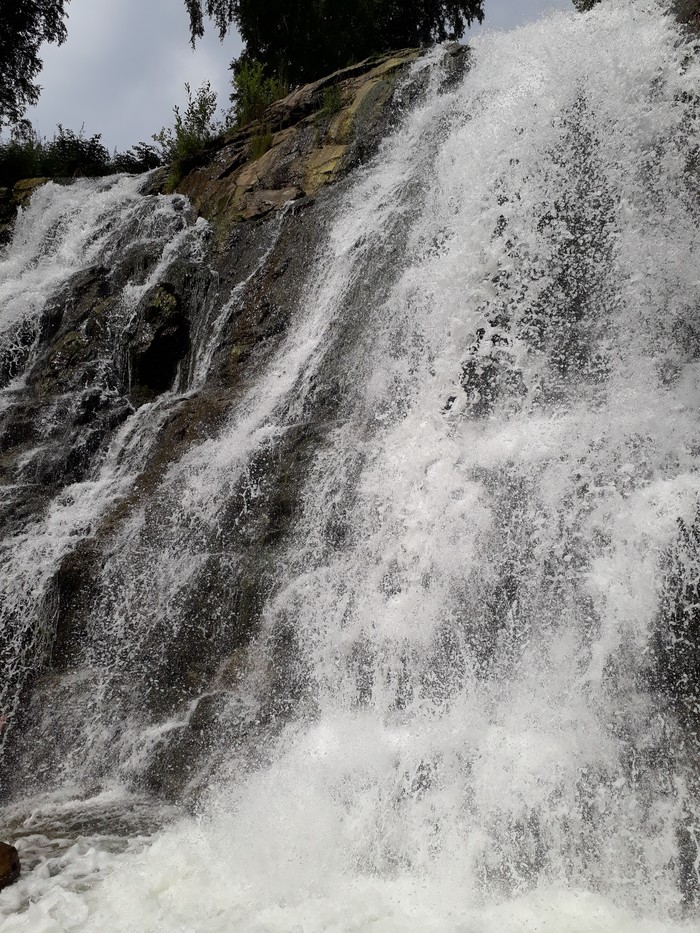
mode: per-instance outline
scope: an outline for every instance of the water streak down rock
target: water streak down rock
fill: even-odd
[[[37,917],[79,929],[336,930],[587,930],[683,933],[697,926],[700,871],[698,704],[699,301],[698,58],[695,42],[656,0],[609,0],[579,17],[562,13],[516,32],[480,37],[469,54],[453,49],[401,53],[341,72],[276,104],[261,124],[231,135],[167,197],[162,174],[36,188],[0,258],[0,415],[3,527],[0,626],[4,799],[25,877],[0,898],[0,915],[20,930]]]
[[[263,126],[250,126],[226,140],[207,166],[193,171],[179,186],[191,201],[157,194],[167,173],[155,172],[148,181],[100,181],[105,204],[94,216],[82,217],[78,189],[92,184],[80,181],[66,190],[65,216],[57,218],[58,246],[37,240],[36,253],[57,265],[66,248],[96,259],[67,271],[30,315],[18,296],[18,321],[8,330],[2,465],[6,493],[2,501],[8,548],[42,523],[53,540],[47,556],[43,546],[29,545],[36,566],[18,592],[15,579],[3,609],[6,624],[0,640],[10,671],[3,698],[9,725],[7,754],[29,762],[34,754],[11,748],[46,742],[46,760],[39,770],[40,785],[75,741],[76,722],[38,738],[47,725],[40,711],[61,686],[54,672],[82,666],[93,646],[96,607],[107,597],[100,567],[135,510],[157,524],[164,476],[189,448],[219,430],[239,395],[286,335],[310,256],[316,250],[331,206],[308,198],[371,156],[405,104],[401,93],[418,93],[428,70],[409,82],[407,70],[419,52],[405,51],[356,66],[299,90],[272,107],[264,122],[277,127],[265,156],[249,161],[250,141]],[[198,695],[226,657],[247,642],[255,628],[274,554],[291,519],[302,475],[297,469],[324,430],[320,424],[292,432],[248,470],[261,476],[253,502],[245,502],[246,517],[232,513],[215,533],[217,553],[234,545],[235,558],[207,557],[197,572],[200,581],[176,612],[183,628],[158,665],[127,676],[149,680],[148,703],[159,716]],[[61,201],[62,191],[39,180],[17,186],[25,200],[14,241],[35,236],[26,192],[34,192],[34,206]],[[210,629],[212,607],[226,607],[227,623],[215,622],[211,648],[194,658],[192,632]],[[162,631],[155,618],[153,632],[143,642],[144,658],[161,651]],[[332,116],[324,111],[323,88],[338,86],[342,104]],[[29,776],[20,770],[12,783],[4,772],[3,787],[22,786]],[[75,498],[88,497],[87,513],[76,520]],[[19,242],[17,264],[17,289],[25,288]],[[81,237],[87,223],[97,224],[93,239]],[[233,494],[232,509],[246,492],[243,487]],[[214,225],[198,221],[190,203]],[[115,467],[122,479],[110,490]],[[110,719],[124,712],[116,701]],[[58,518],[58,541],[49,526]]]

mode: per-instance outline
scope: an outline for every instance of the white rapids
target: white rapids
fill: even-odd
[[[700,814],[697,770],[673,717],[648,685],[666,563],[682,522],[693,525],[700,500],[700,333],[691,323],[700,303],[700,195],[689,163],[700,142],[700,59],[657,0],[606,0],[587,15],[557,14],[510,33],[483,35],[473,42],[470,69],[456,86],[441,86],[438,49],[416,67],[432,69],[425,94],[346,192],[309,280],[307,305],[276,356],[219,434],[193,448],[164,478],[177,505],[147,566],[151,580],[124,584],[144,614],[163,603],[174,576],[191,572],[186,534],[196,522],[211,523],[255,452],[302,417],[330,345],[342,347],[338,417],[330,441],[317,451],[304,488],[303,505],[241,687],[252,709],[264,690],[269,648],[280,625],[291,623],[299,662],[287,718],[252,764],[236,748],[215,774],[195,816],[174,818],[151,836],[76,835],[53,850],[45,817],[26,818],[26,835],[17,842],[31,869],[0,896],[1,931],[133,933],[406,933],[675,933],[700,929],[700,917],[679,884],[679,838],[698,851],[690,863],[700,885]],[[128,569],[141,519],[125,529],[120,559]],[[95,805],[140,806],[115,788]],[[55,798],[36,802],[39,810],[70,806]],[[114,658],[127,637],[115,624]]]

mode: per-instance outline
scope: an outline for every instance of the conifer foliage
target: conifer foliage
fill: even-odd
[[[313,80],[341,67],[388,49],[420,46],[453,37],[460,38],[471,21],[483,19],[483,0],[415,0],[408,2],[393,0],[185,0],[190,19],[192,41],[203,34],[205,14],[213,19],[222,38],[231,22],[236,24],[245,45],[244,59],[261,63],[268,75],[275,75],[292,84]]]
[[[16,123],[29,105],[35,104],[38,100],[41,88],[34,82],[41,69],[42,63],[38,55],[39,49],[43,42],[63,43],[66,38],[66,6],[69,0],[0,0],[0,127]]]

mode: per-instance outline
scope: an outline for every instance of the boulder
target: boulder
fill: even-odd
[[[321,80],[294,90],[285,98],[272,104],[260,120],[226,134],[206,165],[198,165],[179,182],[177,190],[187,195],[194,207],[220,231],[230,231],[231,223],[258,220],[295,202],[314,196],[376,151],[391,121],[394,94],[400,77],[421,54],[419,49],[406,49],[367,60],[339,71]]]
[[[0,843],[0,890],[12,884],[19,878],[21,869],[19,854],[14,846],[4,843]]]
[[[34,192],[50,180],[45,177],[39,177],[19,180],[14,186],[13,191],[13,199],[16,207],[26,207],[31,199]]]

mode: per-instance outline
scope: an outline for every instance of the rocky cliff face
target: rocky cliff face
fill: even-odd
[[[257,125],[223,140],[173,194],[165,174],[36,187],[0,260],[0,411],[3,529],[0,584],[0,781],[26,877],[0,900],[0,915],[29,906],[18,922],[59,908],[86,927],[139,929],[145,916],[165,927],[262,928],[275,910],[280,930],[305,922],[372,925],[380,903],[401,905],[385,922],[403,930],[418,915],[450,928],[455,916],[501,930],[504,911],[528,903],[556,925],[562,893],[581,894],[581,929],[595,904],[611,903],[609,928],[668,928],[697,912],[699,542],[697,83],[695,48],[655,4],[624,1],[483,38],[465,81],[454,81],[468,58],[439,49],[371,62],[289,96]],[[177,810],[163,801],[197,806],[198,819],[164,827],[152,849],[132,849]],[[472,902],[489,908],[488,923],[467,910]]]
[[[675,0],[675,12],[680,22],[688,26],[696,32],[700,33],[700,4],[699,0]]]
[[[202,530],[201,558],[185,593],[159,592],[166,604],[155,605],[149,568],[138,566],[133,597],[140,604],[127,622],[139,635],[114,646],[105,641],[104,619],[121,613],[112,600],[125,598],[123,555],[135,565],[172,520],[171,472],[186,453],[222,429],[286,335],[303,300],[309,258],[318,251],[344,179],[374,153],[407,102],[422,95],[428,76],[417,51],[409,50],[357,65],[295,91],[270,109],[261,123],[228,135],[206,163],[181,180],[178,196],[162,197],[166,171],[148,177],[139,193],[125,197],[118,229],[106,212],[84,219],[104,241],[94,260],[55,288],[38,316],[15,327],[0,364],[4,394],[0,425],[4,550],[27,565],[1,607],[0,657],[8,661],[4,691],[6,767],[1,781],[5,792],[65,779],[73,755],[86,744],[75,739],[95,713],[87,669],[114,669],[101,688],[110,699],[101,708],[113,741],[134,714],[131,697],[145,697],[146,719],[155,724],[179,716],[178,724],[156,739],[135,772],[138,785],[175,797],[196,774],[201,754],[212,754],[209,721],[219,713],[222,692],[229,700],[295,511],[305,463],[329,432],[339,390],[331,375],[318,383],[298,425],[268,444],[247,472],[247,484],[230,488],[217,529]],[[282,632],[269,652],[280,683],[293,652],[293,635]],[[11,207],[51,193],[39,180],[19,184],[7,203]],[[440,78],[447,86],[466,65],[466,49],[447,51]],[[93,755],[93,779],[116,767],[108,743]],[[263,718],[280,716],[295,697],[275,697],[274,678]],[[216,730],[223,748],[240,726],[231,721]],[[50,710],[58,701],[72,711],[57,728]],[[121,183],[112,179],[101,183],[104,199],[113,198]],[[124,654],[110,666],[104,651]],[[97,508],[102,482],[109,487]],[[37,772],[36,749],[45,749]]]
[[[401,101],[394,98],[397,81],[410,63],[418,58],[418,50],[408,50],[353,66],[296,90],[268,110],[261,121],[231,134],[206,166],[191,173],[179,186],[199,211],[218,226],[226,228],[235,222],[260,218],[289,203],[314,196],[324,187],[346,174],[375,151],[391,120],[390,106],[401,106]],[[455,49],[455,55],[463,58],[464,50]]]

